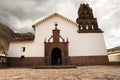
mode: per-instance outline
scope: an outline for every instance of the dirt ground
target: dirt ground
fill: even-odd
[[[22,68],[14,68],[0,69],[0,80],[120,80],[120,66],[105,66],[98,65],[94,66],[83,66],[75,68],[69,69],[38,69]]]

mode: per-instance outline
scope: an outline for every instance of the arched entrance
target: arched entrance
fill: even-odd
[[[58,65],[62,64],[62,60],[61,51],[59,48],[53,48],[51,54],[51,64],[54,65]]]

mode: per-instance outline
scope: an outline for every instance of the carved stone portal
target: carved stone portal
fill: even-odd
[[[67,61],[69,61],[68,56],[68,38],[66,42],[60,35],[60,31],[59,28],[58,30],[56,26],[54,30],[53,29],[53,34],[48,40],[48,42],[46,42],[46,39],[44,43],[45,47],[44,45],[45,49],[44,47],[45,51],[45,64],[48,65],[66,65],[70,62]]]

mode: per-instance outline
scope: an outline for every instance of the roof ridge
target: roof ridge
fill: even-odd
[[[55,12],[56,13],[54,13],[51,15],[50,15],[43,19],[39,21],[32,25],[33,26],[35,26],[42,23],[48,19],[56,15],[60,16],[61,17],[67,21],[71,22],[72,24],[76,25],[78,24],[73,21],[59,14]]]

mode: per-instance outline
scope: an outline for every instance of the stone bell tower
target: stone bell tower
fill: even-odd
[[[98,19],[94,18],[92,10],[89,6],[88,4],[83,4],[85,3],[81,4],[78,10],[78,19],[77,17],[76,21],[78,24],[78,33],[102,33],[102,30],[98,28],[98,25],[97,20]]]

